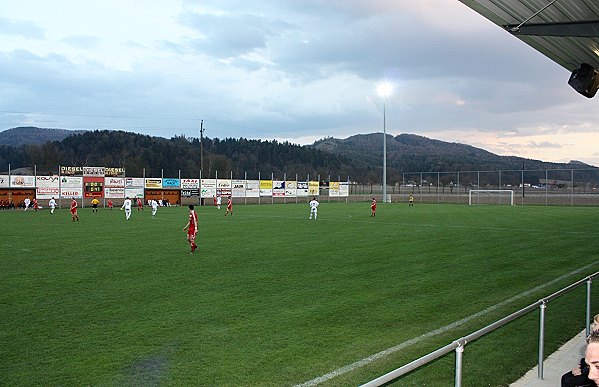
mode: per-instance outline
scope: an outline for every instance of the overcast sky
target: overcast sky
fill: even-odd
[[[498,154],[561,162],[575,159],[599,166],[599,99],[586,99],[567,86],[569,72],[455,0],[151,0],[57,0],[51,1],[21,0],[3,2],[0,17],[0,130],[26,125],[71,129],[119,129],[170,138],[179,134],[196,137],[203,118],[207,137],[278,139],[306,145],[327,136],[342,138],[361,133],[383,132],[383,98],[377,94],[377,86],[384,81],[393,83],[393,92],[385,101],[388,134],[412,133],[440,140],[470,144]]]

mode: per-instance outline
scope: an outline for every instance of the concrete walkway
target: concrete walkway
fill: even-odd
[[[575,337],[560,348],[546,359],[543,366],[544,376],[543,380],[538,379],[538,366],[536,366],[520,379],[509,386],[516,387],[530,387],[559,386],[561,381],[561,376],[575,367],[584,356],[585,346],[585,329]]]

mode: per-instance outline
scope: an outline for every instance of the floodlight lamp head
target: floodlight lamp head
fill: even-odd
[[[579,93],[588,98],[594,97],[599,88],[599,70],[586,63],[582,63],[579,68],[573,71],[567,83]]]
[[[377,89],[377,93],[378,91],[379,96],[384,97],[386,98],[390,96],[393,90],[393,86],[390,82],[385,82],[378,85]]]

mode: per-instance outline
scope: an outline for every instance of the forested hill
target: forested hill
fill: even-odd
[[[387,135],[386,141],[387,149],[387,163],[402,171],[435,171],[498,170],[496,169],[511,170],[521,169],[524,163],[526,169],[563,168],[574,168],[568,163],[551,163],[511,156],[500,156],[479,148],[463,144],[436,140],[421,136],[410,134],[401,134],[397,136]],[[342,154],[352,158],[367,159],[369,163],[377,164],[382,163],[382,133],[372,133],[352,136],[346,139],[327,138],[316,142],[313,146],[318,149],[337,154]],[[586,165],[578,162],[576,168],[581,168]]]
[[[180,169],[182,178],[200,176],[200,144],[198,139],[179,136],[168,139],[120,131],[90,131],[70,136],[61,141],[53,141],[38,145],[24,145],[16,147],[0,145],[0,171],[7,171],[9,162],[12,169],[36,165],[38,174],[56,173],[59,165],[80,166],[101,166],[124,167],[128,176],[143,176],[144,168],[146,176],[159,177],[177,177]],[[283,142],[227,138],[223,140],[204,138],[204,167],[202,176],[214,177],[217,170],[221,177],[229,176],[232,171],[235,178],[243,178],[247,172],[248,178],[257,179],[259,174],[268,179],[273,172],[278,178],[284,178],[283,173],[295,177],[295,173],[305,177],[308,173],[312,176],[321,175],[326,176],[331,173],[347,176],[354,166],[350,159],[341,155],[336,155],[313,148]]]
[[[48,129],[33,127],[17,127],[0,132],[0,144],[16,146],[31,144],[38,145],[50,141],[60,141],[69,136],[75,134],[82,133],[85,131],[79,130],[74,130],[76,131],[61,129]]]
[[[217,170],[220,177],[230,176],[232,171],[234,178],[242,178],[246,176],[250,179],[268,178],[274,173],[275,179],[295,178],[296,173],[300,178],[321,176],[323,180],[340,177],[363,183],[380,183],[382,179],[382,133],[354,135],[346,139],[325,138],[309,146],[302,146],[285,142],[224,138],[204,139],[204,165],[202,176],[214,177]],[[43,144],[14,146],[0,145],[0,174],[7,172],[9,163],[12,170],[36,165],[38,174],[57,173],[59,165],[124,167],[128,176],[143,176],[144,170],[147,177],[177,177],[180,171],[182,177],[200,177],[200,144],[198,139],[178,136],[169,139],[120,131],[88,131],[68,136],[60,141],[49,141]],[[485,150],[462,144],[445,142],[410,134],[395,136],[387,135],[387,180],[390,185],[402,181],[402,173],[413,172],[433,172],[519,170],[524,166],[526,170],[565,169],[590,169],[586,176],[578,175],[583,180],[598,181],[599,169],[578,162],[564,163],[552,163],[509,156],[499,156]]]

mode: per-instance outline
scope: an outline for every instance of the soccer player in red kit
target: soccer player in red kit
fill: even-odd
[[[230,213],[232,217],[233,213],[232,206],[232,201],[231,196],[229,196],[227,202],[227,209],[225,215],[226,217],[228,213]]]
[[[77,209],[78,205],[76,200],[77,199],[73,198],[71,203],[70,210],[72,218],[72,221],[76,221],[75,220],[79,221],[79,218],[77,213]]]
[[[113,204],[112,200],[109,199],[107,203],[109,209],[112,210],[113,206]]]
[[[33,200],[33,207],[35,211],[36,212],[37,212],[39,208],[38,201],[35,197]]]
[[[137,198],[137,208],[138,206],[137,210],[140,211],[140,210],[143,211],[143,202],[141,198]]]
[[[371,217],[375,217],[376,215],[376,208],[377,204],[375,198],[372,198],[371,211]]]
[[[198,228],[198,221],[197,214],[194,209],[194,205],[189,205],[189,219],[187,225],[182,229],[187,231],[187,240],[191,246],[191,250],[190,254],[194,253],[198,246],[195,244],[195,240]]]

